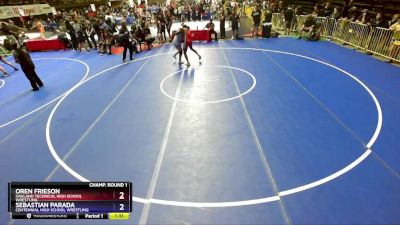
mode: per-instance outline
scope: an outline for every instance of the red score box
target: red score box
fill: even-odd
[[[29,40],[25,42],[26,46],[29,51],[41,51],[58,50],[62,50],[66,49],[66,47],[62,41],[58,39],[47,40],[37,39],[32,39],[34,40]]]
[[[189,36],[190,34],[192,41],[205,41],[210,42],[211,40],[211,38],[209,30],[190,30]]]

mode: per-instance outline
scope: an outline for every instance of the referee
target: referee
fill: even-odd
[[[16,63],[19,63],[22,69],[28,80],[29,80],[32,87],[32,91],[37,91],[39,90],[38,86],[41,87],[44,85],[38,76],[35,71],[35,66],[28,52],[22,48],[18,48],[17,42],[12,44],[12,48],[14,51],[14,55]]]

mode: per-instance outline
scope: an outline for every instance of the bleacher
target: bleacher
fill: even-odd
[[[107,4],[108,0],[61,0],[63,1],[57,0],[0,0],[0,6],[24,5],[37,4],[48,4],[53,7],[60,8],[71,8],[78,7],[87,6],[90,4],[103,5]]]
[[[352,6],[356,7],[360,12],[364,9],[368,9],[372,16],[379,12],[384,12],[385,17],[389,17],[394,14],[400,13],[400,0],[354,0]],[[324,2],[312,0],[294,0],[293,3],[295,5],[301,6],[304,14],[312,13],[315,5],[317,4],[323,7]],[[344,0],[330,0],[333,6],[343,7]]]

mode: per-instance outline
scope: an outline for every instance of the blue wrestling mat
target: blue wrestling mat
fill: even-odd
[[[175,51],[168,45],[136,55],[134,61],[121,63],[121,56],[101,56],[93,52],[79,53],[75,51],[32,53],[38,74],[46,85],[39,92],[31,92],[29,84],[21,71],[11,72],[12,76],[0,79],[0,224],[284,224],[400,224],[400,150],[400,68],[329,42],[309,42],[287,38],[266,40],[224,41],[193,45],[203,57],[201,61],[189,50],[190,68],[180,64],[171,56]],[[7,208],[7,184],[12,181],[133,181],[133,211],[128,221],[60,220],[11,220]]]

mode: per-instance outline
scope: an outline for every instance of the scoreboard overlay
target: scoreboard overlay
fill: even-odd
[[[132,210],[132,182],[8,182],[8,209],[12,219],[129,219],[129,215]]]

